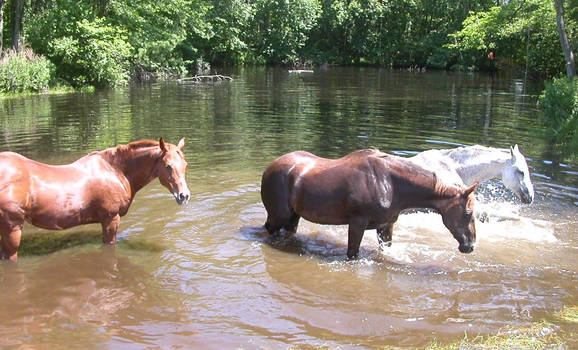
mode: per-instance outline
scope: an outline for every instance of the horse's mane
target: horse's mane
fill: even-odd
[[[494,152],[510,153],[510,149],[500,148],[496,148],[479,145],[473,145],[471,146],[466,146],[449,149],[438,150],[442,153],[452,158],[457,158],[461,154],[465,154],[474,155],[487,153]]]
[[[146,139],[144,140],[133,141],[127,144],[121,145],[119,145],[116,147],[119,152],[127,151],[131,151],[136,149],[150,147],[157,147],[159,146],[159,142],[155,140]]]
[[[90,154],[99,154],[104,157],[111,161],[113,160],[118,161],[123,161],[131,155],[137,150],[145,148],[159,147],[159,141],[146,139],[144,140],[133,141],[127,144],[123,144],[100,151],[95,151]]]
[[[406,158],[390,155],[382,152],[376,149],[377,153],[373,155],[377,157],[388,160],[388,169],[396,174],[394,175],[405,182],[421,187],[425,190],[431,190],[433,195],[439,196],[443,198],[449,198],[458,194],[460,189],[455,186],[446,184],[443,180],[438,177],[436,173],[410,161]]]

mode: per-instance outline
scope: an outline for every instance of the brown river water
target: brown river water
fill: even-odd
[[[192,195],[189,205],[180,207],[157,180],[139,192],[130,210],[121,222],[117,247],[105,247],[100,244],[100,225],[81,226],[58,234],[25,225],[20,260],[16,263],[0,262],[0,348],[15,349],[155,349],[270,349],[317,346],[347,349],[371,349],[385,346],[422,347],[434,341],[447,343],[478,334],[493,334],[509,326],[525,326],[544,320],[556,323],[555,314],[563,307],[578,303],[578,236],[578,166],[553,157],[540,131],[536,101],[541,87],[510,76],[437,72],[419,73],[368,68],[326,68],[311,74],[292,75],[283,69],[250,69],[230,72],[233,82],[199,85],[171,83],[126,87],[105,91],[29,97],[0,100],[0,150],[11,150],[50,164],[69,163],[91,151],[139,139],[164,137],[173,143],[186,136],[187,178]],[[261,228],[267,216],[260,199],[260,178],[265,167],[279,155],[301,148],[326,157],[339,157],[359,148],[376,147],[386,152],[408,156],[429,148],[447,148],[478,143],[499,148],[517,144],[528,159],[537,196],[532,205],[523,205],[498,181],[488,181],[479,188],[479,205],[510,215],[511,220],[477,222],[478,245],[472,254],[459,254],[455,241],[436,213],[412,212],[401,216],[394,230],[392,247],[379,248],[374,230],[365,232],[358,261],[346,260],[346,227],[317,225],[303,220],[296,236],[270,240]],[[34,243],[39,236],[57,247],[42,253]],[[575,326],[561,325],[563,332],[577,332]],[[73,236],[85,238],[63,249]]]

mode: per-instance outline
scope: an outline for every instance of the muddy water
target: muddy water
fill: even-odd
[[[163,136],[175,143],[181,135],[187,137],[188,180],[193,197],[188,206],[180,207],[157,181],[141,191],[121,225],[117,247],[103,247],[98,243],[100,227],[93,224],[69,230],[63,236],[26,226],[22,245],[28,249],[17,264],[0,263],[0,348],[67,348],[98,349],[187,348],[210,349],[239,348],[285,348],[292,345],[324,345],[349,349],[378,348],[385,345],[424,346],[433,341],[450,342],[463,338],[463,334],[494,333],[508,325],[527,325],[545,319],[556,323],[554,315],[563,305],[576,305],[578,296],[577,267],[578,167],[550,156],[546,142],[540,137],[535,95],[540,88],[511,77],[462,74],[393,72],[374,69],[327,69],[311,75],[291,75],[281,69],[232,71],[234,82],[206,86],[169,84],[125,88],[102,92],[15,99],[0,101],[1,150],[12,150],[49,163],[66,163],[94,150],[141,138]],[[403,156],[431,148],[446,148],[476,143],[505,148],[517,142],[528,159],[537,193],[535,203],[524,207],[496,180],[483,185],[479,194],[481,207],[507,214],[511,219],[477,223],[478,243],[474,254],[459,254],[456,242],[436,214],[417,212],[402,215],[395,227],[393,247],[380,248],[374,231],[366,231],[358,261],[346,261],[346,227],[317,225],[303,220],[296,236],[271,240],[260,228],[266,217],[259,195],[260,177],[267,164],[282,153],[302,148],[327,157],[337,157],[359,148],[374,147]],[[58,247],[38,256],[37,237],[48,237]],[[72,237],[86,237],[65,249],[58,249]]]

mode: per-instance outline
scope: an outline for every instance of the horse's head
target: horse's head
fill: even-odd
[[[187,163],[182,152],[186,138],[182,138],[176,146],[165,142],[162,136],[159,141],[159,146],[161,150],[161,157],[156,170],[161,184],[171,192],[179,205],[188,203],[190,196],[190,192],[187,186],[186,179],[185,180]]]
[[[502,181],[506,187],[510,189],[520,198],[523,203],[527,204],[532,203],[534,196],[534,191],[529,172],[528,166],[525,157],[519,150],[518,145],[516,145],[510,149],[511,157],[510,163],[502,169]]]
[[[454,189],[450,195],[443,200],[441,204],[437,209],[441,213],[444,224],[450,231],[454,237],[459,243],[459,251],[463,253],[470,253],[473,251],[476,238],[476,233],[474,219],[474,210],[475,198],[473,193],[478,185],[477,183],[468,188]]]

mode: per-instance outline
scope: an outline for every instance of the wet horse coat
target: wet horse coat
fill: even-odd
[[[347,255],[351,258],[357,256],[361,240],[366,229],[378,229],[378,239],[383,242],[391,242],[392,227],[402,209],[413,208],[431,208],[436,210],[442,215],[444,223],[459,243],[459,251],[466,253],[472,252],[475,239],[475,228],[472,215],[475,200],[472,194],[477,184],[467,188],[463,186],[448,186],[433,173],[403,158],[385,154],[377,150],[359,150],[337,160],[318,157],[308,152],[298,151],[284,155],[273,161],[263,174],[261,188],[261,197],[268,214],[265,226],[271,235],[283,229],[289,232],[295,232],[301,217],[316,223],[338,225],[349,225]]]
[[[158,177],[163,185],[171,191],[179,204],[187,203],[190,195],[185,179],[186,165],[182,151],[184,144],[184,137],[176,146],[166,142],[161,138],[159,142],[150,140],[143,140],[91,153],[68,165],[53,166],[34,161],[14,152],[0,152],[0,233],[2,240],[2,259],[17,260],[17,252],[20,242],[22,227],[25,221],[45,229],[58,230],[89,223],[101,223],[103,231],[103,243],[114,244],[121,216],[126,214],[137,192],[154,179]]]

